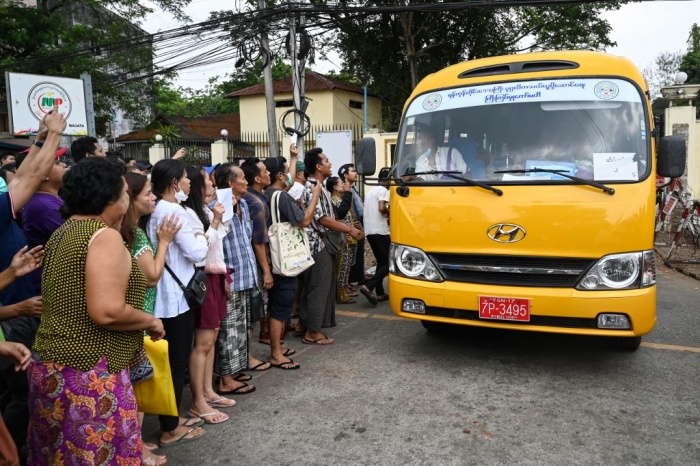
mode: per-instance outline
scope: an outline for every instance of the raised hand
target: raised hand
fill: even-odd
[[[158,227],[156,233],[159,243],[169,244],[175,237],[177,233],[183,225],[179,223],[179,220],[175,214],[171,214],[169,217],[165,217],[162,222]]]

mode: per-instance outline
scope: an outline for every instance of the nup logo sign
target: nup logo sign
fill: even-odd
[[[60,112],[65,114],[66,118],[70,116],[72,105],[70,96],[62,87],[55,83],[45,81],[37,84],[32,87],[29,93],[27,102],[30,110],[34,117],[40,120],[58,104]]]

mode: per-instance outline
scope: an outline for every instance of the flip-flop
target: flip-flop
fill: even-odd
[[[334,343],[333,339],[328,337],[324,337],[314,340],[310,340],[306,338],[302,338],[302,343],[306,344],[315,345],[329,345]],[[328,341],[329,340],[331,341],[324,343],[320,343],[323,341]]]
[[[264,371],[269,369],[270,367],[269,362],[265,361],[261,361],[261,362],[253,367],[251,367],[244,370],[248,371]]]
[[[213,408],[219,409],[224,408],[228,408],[232,407],[236,405],[236,401],[228,398],[223,397],[216,400],[209,402],[207,404]]]
[[[242,395],[252,393],[256,391],[256,387],[252,385],[246,383],[242,383],[242,385],[232,390],[225,391],[223,390],[217,390],[217,393],[221,395],[231,395],[229,394]],[[250,390],[244,390],[248,387],[252,387]]]
[[[175,440],[171,442],[165,443],[159,441],[159,448],[167,448],[178,444],[191,442],[201,438],[205,434],[205,430],[201,430],[201,434],[195,437],[187,438],[188,434],[189,435],[197,429],[201,427],[199,426],[190,428],[185,434],[184,434]]]
[[[191,415],[186,418],[184,422],[179,425],[190,428],[194,428],[203,426],[205,422],[204,421],[203,419],[199,418],[200,419],[192,424],[188,424],[188,422],[196,418],[197,417],[192,417]]]
[[[167,459],[164,455],[160,455],[154,454],[151,450],[147,450],[150,452],[150,456],[143,459],[141,464],[144,466],[162,466],[166,464]]]
[[[236,375],[232,376],[232,379],[239,382],[246,382],[252,380],[253,377],[247,374],[237,373]]]
[[[291,348],[287,348],[283,353],[283,356],[288,357],[292,355],[296,354],[296,350],[295,350]]]
[[[207,424],[219,424],[225,422],[229,420],[229,416],[226,414],[219,411],[212,412],[208,413],[198,414],[190,410],[189,415],[196,415],[201,418],[204,419]],[[219,420],[214,420],[214,417],[223,415],[225,417]]]
[[[279,369],[288,370],[292,370],[299,369],[300,365],[299,364],[294,362],[290,357],[288,361],[278,364],[270,363],[272,367],[281,368]]]

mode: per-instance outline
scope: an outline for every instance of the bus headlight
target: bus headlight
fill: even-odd
[[[580,290],[609,290],[636,289],[655,285],[655,267],[653,255],[653,251],[639,252],[608,255],[599,260],[585,275],[576,287]]]
[[[443,278],[436,267],[425,253],[421,249],[396,244],[392,243],[390,248],[389,267],[391,273],[405,276],[406,277],[437,282],[443,281]]]

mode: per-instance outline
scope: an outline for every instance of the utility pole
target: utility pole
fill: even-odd
[[[269,157],[275,157],[280,155],[274,98],[273,81],[272,73],[271,69],[272,65],[272,56],[270,50],[267,32],[263,29],[260,36],[261,46],[264,50],[264,59],[266,62],[263,71],[265,95],[266,99],[267,121],[269,144]],[[265,7],[265,0],[258,0],[258,9],[262,11]]]
[[[294,106],[295,110],[303,112],[306,110],[304,95],[304,80],[306,56],[299,59],[299,49],[297,39],[297,34],[298,30],[303,28],[304,24],[304,16],[300,15],[298,25],[296,16],[290,17],[290,47],[292,66],[292,82]],[[298,132],[302,132],[304,123],[299,113],[295,113],[295,128]],[[296,144],[301,154],[304,154],[303,137],[298,137]]]

